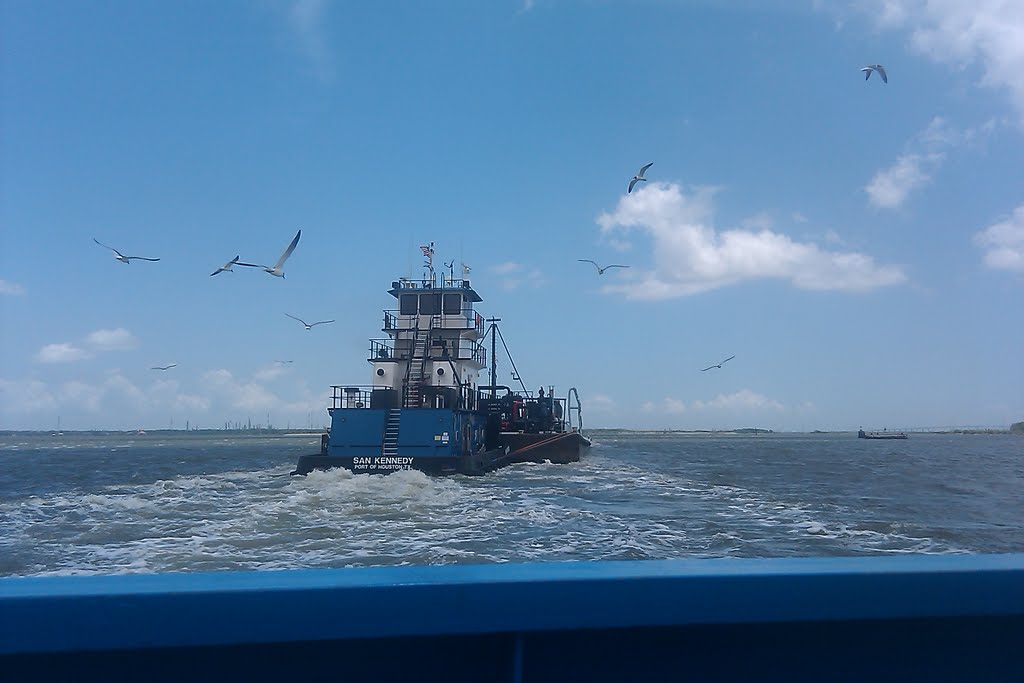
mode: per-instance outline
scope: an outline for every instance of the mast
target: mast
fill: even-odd
[[[432,240],[428,245],[421,245],[421,249],[423,256],[427,259],[423,266],[427,268],[429,275],[429,281],[432,287],[435,283],[435,272],[432,261],[434,253],[434,244]]]
[[[496,375],[496,323],[500,322],[501,318],[491,318],[486,321],[491,324],[490,332],[492,341],[491,350],[491,366],[490,370],[491,378],[491,400],[496,397],[497,382]]]

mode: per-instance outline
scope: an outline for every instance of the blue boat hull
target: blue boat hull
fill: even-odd
[[[334,468],[344,468],[359,474],[388,474],[402,470],[417,470],[433,475],[460,474],[476,475],[488,472],[510,463],[507,449],[500,448],[487,451],[457,456],[434,456],[428,457],[406,456],[383,456],[379,454],[359,456],[342,456],[315,454],[301,456],[292,475],[304,475],[316,470],[326,470]]]

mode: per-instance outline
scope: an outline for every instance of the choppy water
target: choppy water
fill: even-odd
[[[987,553],[1024,551],[1024,438],[994,435],[913,435],[906,441],[864,441],[850,435],[690,436],[599,435],[583,462],[571,465],[518,465],[481,477],[430,478],[415,471],[373,476],[334,471],[288,477],[298,455],[319,450],[318,437],[84,434],[0,436],[0,576],[20,575],[273,569],[378,565],[559,560],[860,555],[895,553]]]

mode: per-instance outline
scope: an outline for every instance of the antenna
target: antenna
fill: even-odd
[[[429,280],[433,285],[435,273],[432,261],[434,253],[434,244],[432,241],[427,245],[421,245],[420,247],[424,257],[427,259],[423,266],[427,268],[429,275]]]

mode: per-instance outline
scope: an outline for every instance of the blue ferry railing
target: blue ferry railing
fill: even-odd
[[[302,680],[443,683],[506,681],[515,683],[661,681],[1021,681],[1020,643],[1024,642],[1024,554],[1010,555],[914,555],[897,557],[736,559],[568,562],[133,575],[0,578],[0,679],[6,681],[219,680]]]

